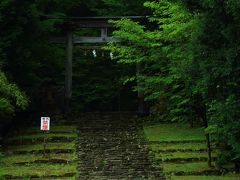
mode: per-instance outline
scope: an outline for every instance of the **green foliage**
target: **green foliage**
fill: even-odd
[[[194,86],[190,87],[195,82],[189,77],[195,70],[194,64],[195,42],[198,35],[198,27],[200,23],[200,16],[186,11],[186,9],[182,3],[179,3],[164,1],[158,2],[146,2],[144,6],[151,8],[154,12],[154,16],[149,19],[150,22],[155,22],[158,24],[158,28],[151,32],[141,25],[128,19],[125,19],[115,22],[116,26],[119,30],[115,31],[114,34],[124,40],[124,43],[120,44],[109,43],[108,49],[116,53],[115,59],[120,63],[131,64],[135,64],[140,63],[144,64],[144,69],[141,75],[136,77],[132,77],[129,79],[135,79],[140,81],[144,81],[144,85],[143,89],[146,96],[146,100],[158,100],[163,96],[167,97],[165,101],[166,104],[171,104],[171,107],[165,109],[165,113],[161,112],[162,118],[166,118],[166,116],[162,116],[162,114],[168,114],[168,119],[174,120],[186,120],[186,117],[193,118],[188,114],[194,114],[191,105],[195,103],[191,98],[198,93],[197,89],[193,91]],[[159,104],[163,104],[161,101]]]
[[[107,15],[114,14],[114,9],[121,7],[125,7],[125,1],[119,2],[116,8],[111,2],[104,1],[84,0],[75,0],[70,2],[65,0],[55,1],[46,0],[36,1],[27,1],[5,0],[0,2],[0,22],[3,28],[0,34],[0,54],[2,67],[8,76],[12,78],[21,88],[25,90],[31,101],[30,111],[45,111],[46,108],[44,102],[48,103],[46,99],[49,89],[54,89],[48,94],[53,94],[53,101],[58,105],[57,109],[59,113],[63,106],[64,80],[65,48],[64,46],[51,43],[51,37],[64,37],[66,34],[65,21],[68,16],[90,16],[99,13]],[[72,104],[76,110],[91,110],[91,106],[95,110],[99,107],[109,109],[113,107],[113,102],[118,98],[119,90],[119,85],[118,81],[120,72],[119,68],[122,68],[109,61],[108,57],[100,58],[96,58],[98,61],[92,60],[91,55],[87,56],[78,55],[85,53],[82,51],[77,51],[74,55],[74,66],[73,97],[74,99]],[[94,35],[98,36],[99,31],[86,29],[87,30],[76,30],[75,34],[82,35]],[[106,7],[112,8],[106,14]],[[127,2],[131,7],[133,6],[133,2]],[[142,8],[143,2],[137,6]],[[102,63],[108,64],[105,68]],[[113,109],[117,109],[117,103]],[[107,5],[104,7],[101,5]]]
[[[238,61],[240,56],[239,51],[240,44],[238,40],[240,39],[239,28],[239,12],[240,5],[238,1],[234,0],[225,1],[203,0],[198,2],[189,0],[183,1],[175,0],[171,1],[162,0],[157,2],[153,1],[147,2],[144,5],[152,10],[154,16],[149,18],[149,22],[155,23],[155,29],[151,30],[135,22],[125,19],[114,22],[118,29],[113,33],[125,41],[122,43],[113,43],[109,44],[108,49],[117,54],[114,59],[120,63],[133,64],[141,63],[144,67],[140,75],[130,74],[128,80],[134,80],[144,82],[142,88],[145,94],[146,100],[154,101],[155,105],[152,109],[155,114],[162,120],[175,121],[187,121],[191,122],[195,121],[204,120],[205,125],[210,124],[206,131],[217,135],[220,139],[216,138],[218,142],[225,144],[221,149],[222,154],[225,160],[239,161],[240,154],[239,149],[239,127],[240,123],[239,118],[239,77],[240,67]]]
[[[240,139],[239,141],[240,133],[239,131],[240,125],[239,121],[240,117],[240,106],[239,101],[235,96],[231,95],[227,99],[222,101],[216,100],[212,101],[209,105],[209,115],[211,124],[208,128],[207,130],[211,132],[214,136],[213,136],[220,145],[221,151],[224,152],[219,158],[219,164],[223,164],[230,160],[229,159],[229,158],[234,161],[236,161],[240,159]],[[230,151],[226,149],[230,148]]]
[[[17,86],[18,85],[9,82],[6,77],[1,71],[0,74],[0,95],[1,93],[0,100],[0,116],[3,117],[7,114],[12,116],[16,111],[17,110],[25,110],[28,104],[28,100],[26,96]]]

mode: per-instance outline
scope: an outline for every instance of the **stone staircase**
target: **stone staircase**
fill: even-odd
[[[148,148],[143,136],[142,128],[138,126],[132,113],[88,113],[83,115],[78,119],[79,129],[78,147],[79,157],[79,162],[78,166],[79,170],[79,179],[104,180],[111,179],[156,179],[158,180],[165,179],[161,170],[154,166],[149,155]]]

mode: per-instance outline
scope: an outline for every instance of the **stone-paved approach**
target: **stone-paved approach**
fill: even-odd
[[[100,113],[96,113],[92,114],[88,114],[79,119],[79,140],[78,144],[79,158],[79,179],[101,180],[123,179],[156,179],[158,180],[165,179],[162,174],[161,170],[153,166],[152,162],[149,158],[148,149],[143,137],[143,131],[127,113],[123,114],[115,113],[108,114],[108,115]]]

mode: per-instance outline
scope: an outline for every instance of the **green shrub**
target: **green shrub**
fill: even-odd
[[[0,118],[1,116],[0,124],[2,119],[4,119],[5,122],[8,118],[9,119],[14,116],[15,112],[19,110],[25,110],[28,104],[28,99],[24,93],[20,90],[16,84],[9,82],[7,78],[3,72],[0,72]]]

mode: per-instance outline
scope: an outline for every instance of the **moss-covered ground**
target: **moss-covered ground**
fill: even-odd
[[[156,153],[155,157],[157,160],[168,161],[180,161],[182,160],[183,162],[190,161],[203,160],[207,160],[207,153],[205,152],[198,152],[192,151],[194,152],[172,152]],[[211,154],[213,155],[211,156],[216,157],[216,154],[214,153]]]
[[[10,155],[6,155],[2,157],[1,162],[2,164],[9,165],[19,164],[26,163],[33,163],[39,161],[59,160],[65,161],[70,163],[71,162],[75,162],[77,159],[76,153],[61,153],[57,154],[51,153],[46,156],[45,156],[41,154],[30,154]]]
[[[57,133],[34,133],[36,134],[31,134],[17,135],[13,137],[11,137],[7,140],[10,142],[12,141],[14,142],[18,141],[22,142],[27,141],[40,141],[44,139],[46,137],[50,140],[60,140],[58,141],[65,140],[70,141],[76,138],[77,136],[77,134],[73,133],[66,133],[68,134],[62,133],[63,134]]]
[[[32,165],[16,166],[18,165],[12,166],[5,166],[1,167],[0,172],[1,175],[7,177],[9,174],[9,176],[18,177],[31,177],[36,176],[40,177],[49,176],[59,176],[68,174],[75,174],[76,172],[76,166],[73,164],[59,164],[55,165],[45,164],[34,164],[36,165]]]
[[[13,145],[6,147],[6,152],[12,153],[22,151],[30,152],[35,151],[39,151],[43,150],[43,144],[29,144],[27,145]],[[71,142],[67,143],[55,142],[57,143],[47,143],[45,148],[48,150],[53,150],[57,149],[64,150],[75,150],[75,142]]]
[[[190,141],[205,141],[205,137],[203,133],[203,129],[201,128],[190,128],[188,125],[184,124],[158,124],[156,125],[146,126],[145,125],[144,130],[147,140],[151,141],[162,142],[172,142],[177,141],[175,142]]]
[[[48,133],[40,132],[38,128],[34,127],[19,131],[13,132],[11,137],[5,140],[5,145],[3,145],[2,151],[3,155],[0,159],[0,179],[11,179],[16,178],[20,179],[35,178],[39,178],[66,179],[76,179],[77,175],[77,154],[76,150],[77,128],[73,126],[56,126]],[[48,139],[47,140],[47,144],[43,142],[44,138]],[[59,141],[55,141],[56,136]]]
[[[172,175],[171,180],[240,180],[240,179],[239,175],[229,174],[230,175],[218,176],[173,176]]]
[[[207,152],[205,138],[204,129],[200,127],[191,128],[186,124],[179,124],[173,123],[171,124],[164,124],[148,125],[144,126],[144,131],[145,137],[148,142],[150,151],[154,159],[157,163],[161,167],[167,178],[177,180],[240,180],[240,174],[231,174],[227,173],[223,174],[221,170],[218,169],[214,166],[209,168],[207,162],[208,157]],[[217,156],[213,146],[213,150],[212,155],[214,161]]]
[[[190,150],[193,151],[191,150],[198,151],[205,151],[206,149],[206,144],[201,142],[199,143],[167,143],[153,144],[155,143],[151,144],[150,144],[152,151],[157,152],[170,152],[174,151],[173,152],[177,150],[178,151],[186,151]]]

